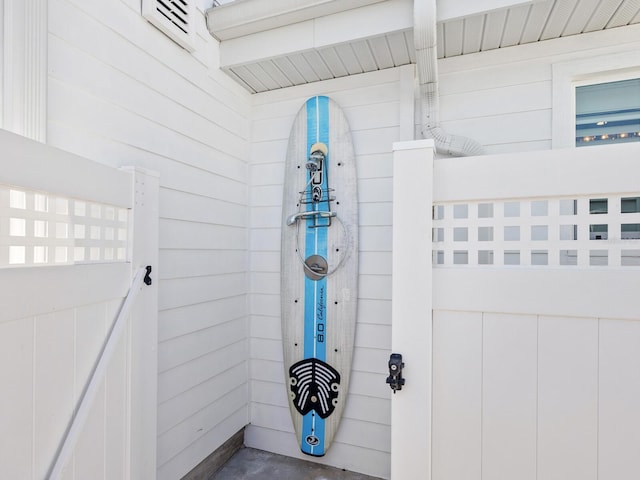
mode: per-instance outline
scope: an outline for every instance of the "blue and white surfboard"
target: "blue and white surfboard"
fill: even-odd
[[[285,170],[283,204],[281,292],[282,296],[282,323],[286,386],[294,426],[302,452],[315,456],[323,456],[331,444],[338,428],[348,391],[356,320],[358,267],[357,214],[357,183],[355,159],[350,131],[344,114],[334,101],[323,95],[309,98],[295,118],[289,141]]]

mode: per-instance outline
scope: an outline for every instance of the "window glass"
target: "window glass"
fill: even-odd
[[[580,86],[576,87],[576,146],[582,146],[640,141],[640,78],[634,79]]]

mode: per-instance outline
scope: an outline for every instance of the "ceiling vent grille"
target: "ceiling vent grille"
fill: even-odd
[[[142,13],[145,18],[164,33],[170,38],[181,46],[189,51],[194,51],[194,5],[195,0],[142,0]]]

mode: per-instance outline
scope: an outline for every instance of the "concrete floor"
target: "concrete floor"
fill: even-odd
[[[381,480],[374,477],[360,474],[297,459],[250,448],[242,448],[219,470],[208,480],[347,480]]]

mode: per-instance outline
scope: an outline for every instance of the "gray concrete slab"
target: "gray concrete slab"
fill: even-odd
[[[219,470],[208,480],[347,480],[381,480],[377,478],[315,463],[250,448],[242,448]]]

